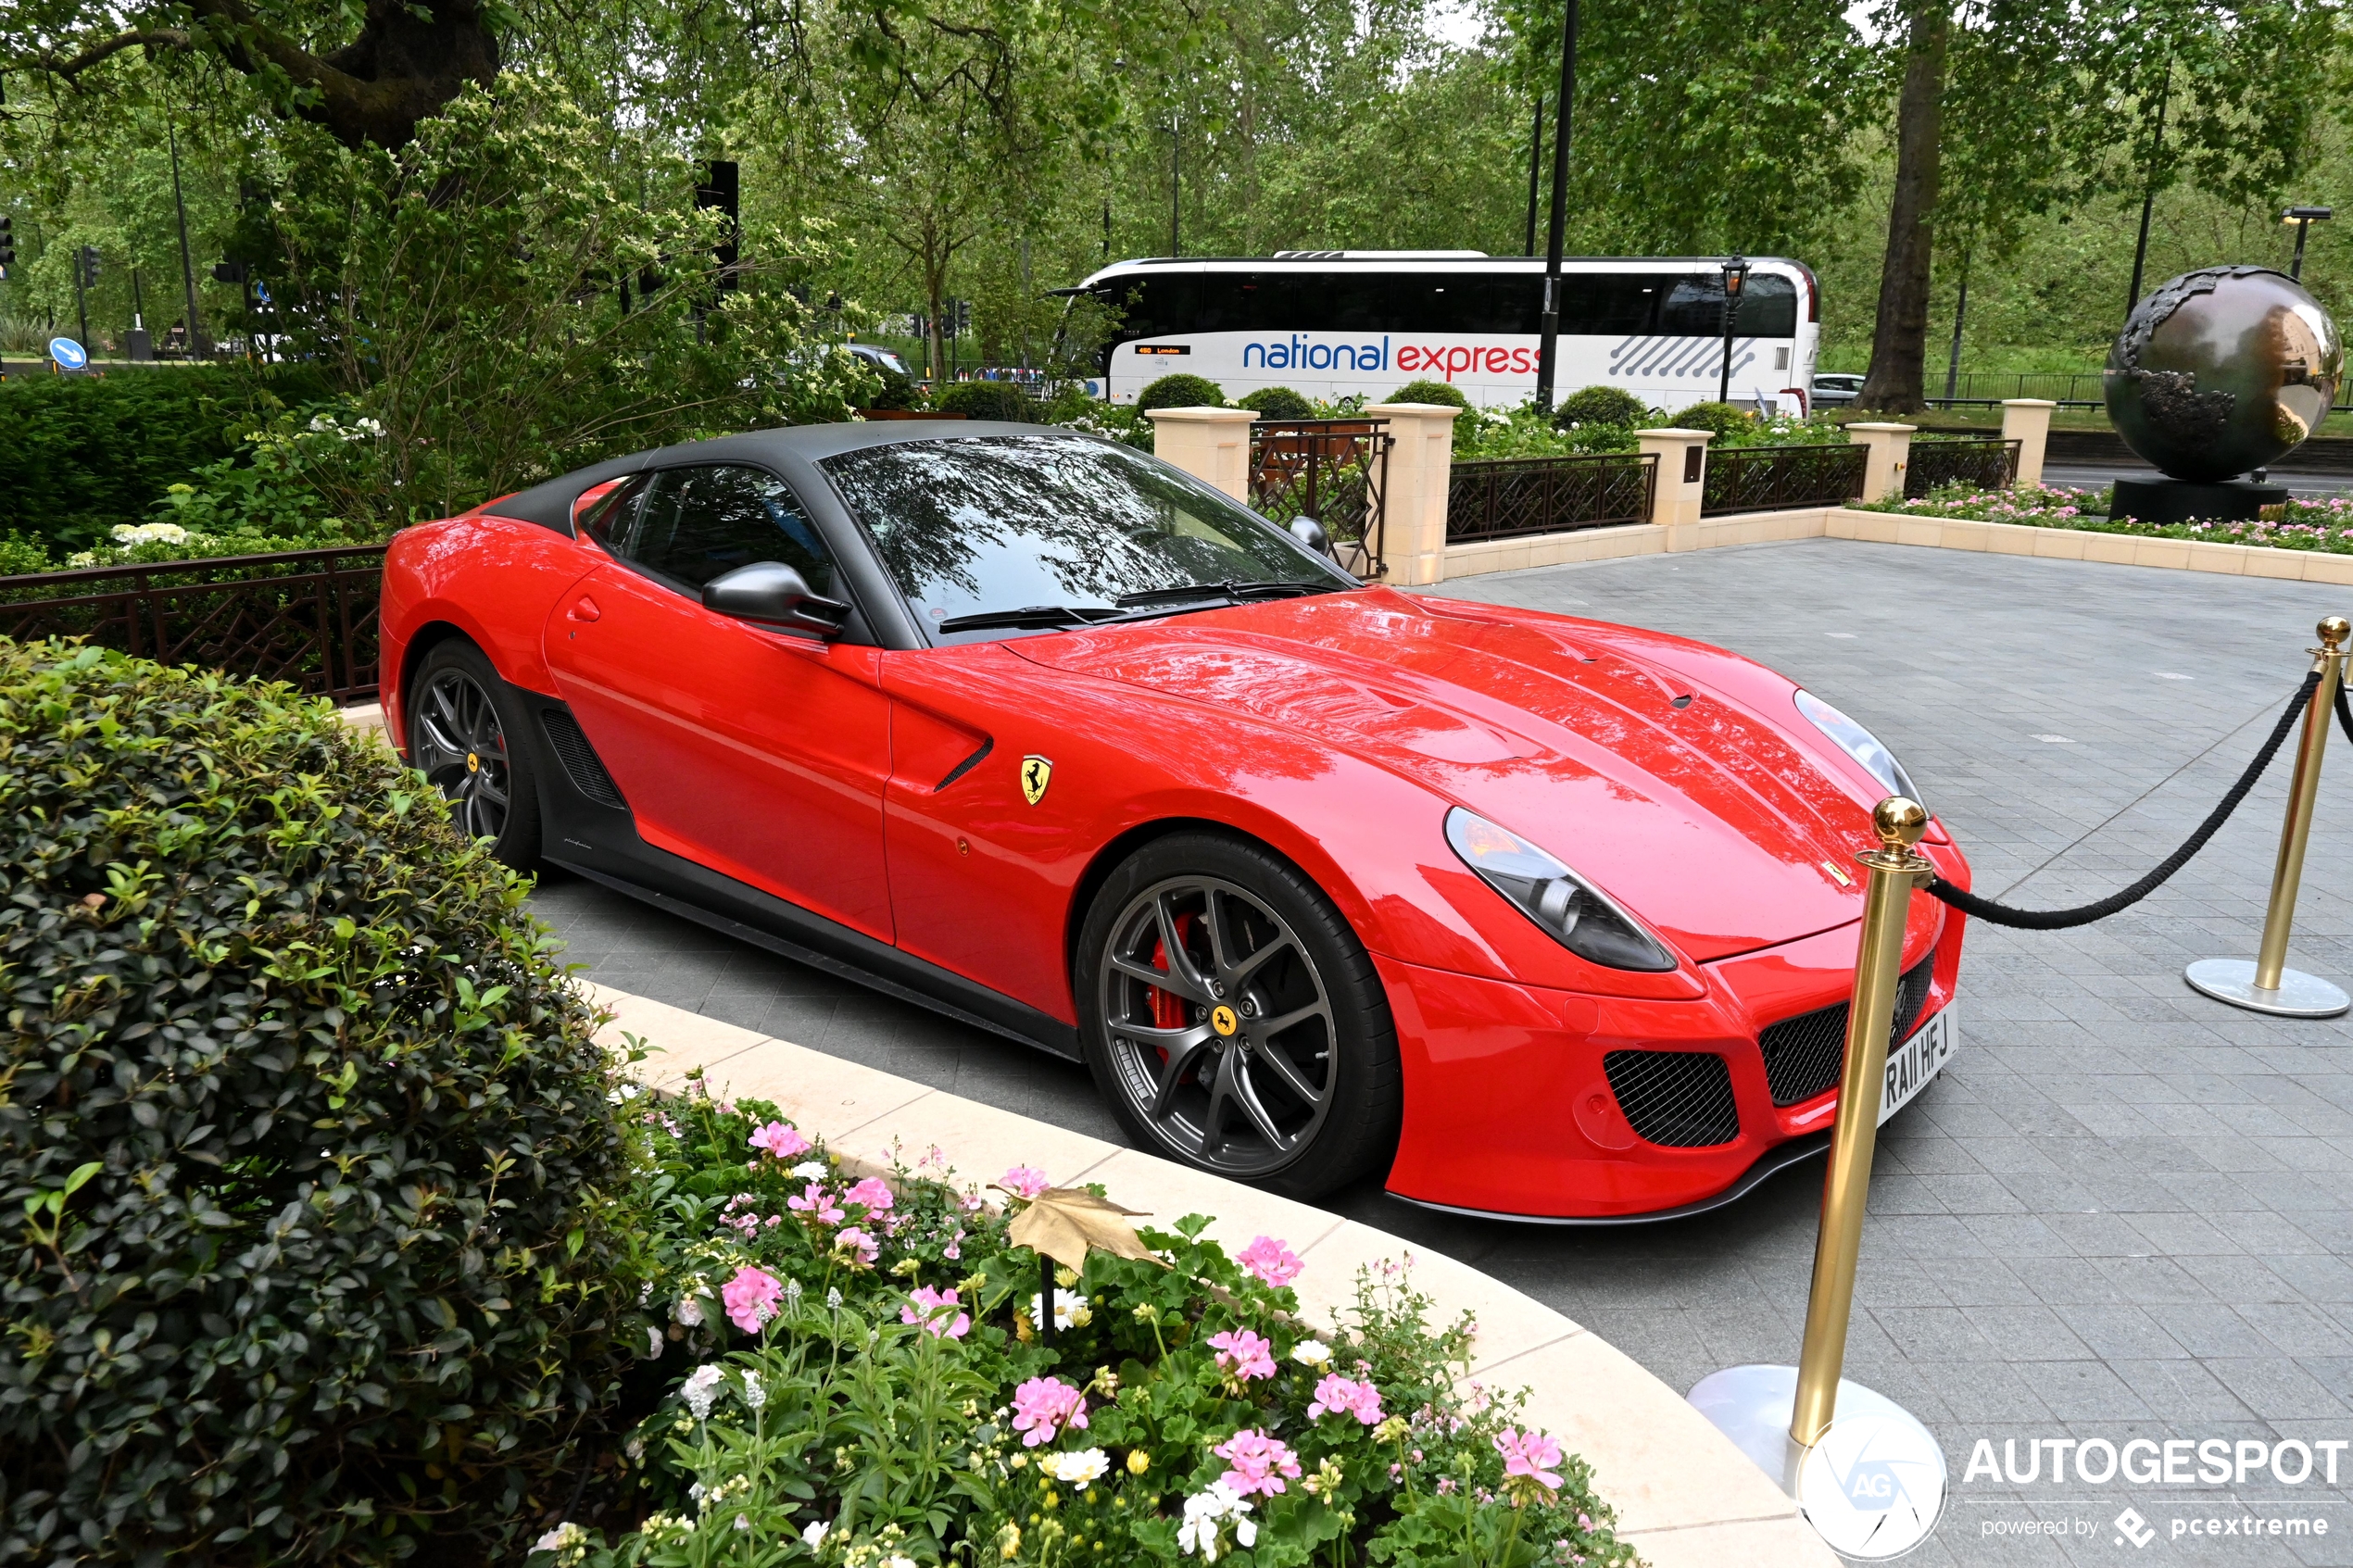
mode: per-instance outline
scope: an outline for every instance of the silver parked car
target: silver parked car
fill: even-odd
[[[1815,408],[1855,403],[1866,380],[1862,374],[1835,373],[1831,374],[1818,374],[1812,378],[1810,403]]]

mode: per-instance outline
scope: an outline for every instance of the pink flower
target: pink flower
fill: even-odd
[[[1326,1414],[1353,1414],[1365,1426],[1377,1425],[1382,1418],[1378,1389],[1371,1382],[1347,1379],[1337,1374],[1327,1374],[1316,1386],[1314,1401],[1308,1408],[1307,1415],[1311,1422]]]
[[[1051,1185],[1044,1172],[1026,1166],[1017,1166],[1008,1170],[998,1185],[1024,1200],[1034,1199]]]
[[[873,1236],[857,1227],[845,1227],[836,1235],[835,1243],[837,1248],[855,1250],[857,1262],[870,1266],[878,1259],[879,1243]]]
[[[767,1123],[752,1131],[749,1140],[751,1147],[764,1151],[780,1160],[788,1159],[810,1150],[813,1146],[789,1123],[779,1121]]]
[[[775,1303],[783,1294],[781,1281],[759,1268],[745,1264],[723,1287],[722,1299],[728,1317],[743,1333],[757,1334],[775,1316]]]
[[[1303,1271],[1303,1264],[1282,1242],[1262,1235],[1239,1255],[1236,1261],[1245,1273],[1271,1286],[1278,1288],[1287,1286]]]
[[[1031,1378],[1020,1385],[1014,1392],[1013,1428],[1023,1433],[1024,1447],[1035,1447],[1052,1441],[1062,1427],[1088,1428],[1083,1393],[1057,1377]]]
[[[836,1201],[834,1197],[821,1183],[810,1182],[801,1196],[787,1198],[787,1209],[803,1213],[824,1224],[838,1224],[845,1217],[845,1212]]]
[[[1534,1431],[1524,1433],[1507,1427],[1493,1438],[1493,1447],[1504,1459],[1505,1478],[1527,1477],[1551,1491],[1558,1491],[1563,1478],[1552,1468],[1562,1463],[1562,1448],[1555,1438]]]
[[[1284,1477],[1298,1478],[1302,1472],[1294,1452],[1277,1439],[1252,1429],[1244,1429],[1213,1450],[1214,1455],[1227,1461],[1230,1468],[1220,1479],[1232,1490],[1245,1497],[1254,1494],[1275,1495],[1287,1491]]]
[[[953,1289],[942,1292],[929,1286],[921,1286],[912,1293],[912,1306],[902,1307],[900,1317],[903,1323],[922,1323],[933,1336],[958,1339],[965,1336],[970,1327],[969,1314],[956,1310],[959,1306],[958,1292]],[[950,1311],[953,1315],[952,1323],[948,1320]]]
[[[851,1186],[844,1196],[844,1202],[862,1204],[871,1215],[877,1215],[891,1210],[895,1200],[895,1196],[887,1184],[880,1178],[869,1177]]]
[[[1247,1329],[1226,1332],[1212,1337],[1208,1342],[1216,1352],[1215,1360],[1218,1366],[1243,1381],[1273,1377],[1276,1370],[1270,1341]]]

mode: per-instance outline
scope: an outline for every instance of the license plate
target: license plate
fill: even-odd
[[[1955,1007],[1949,1003],[1897,1048],[1890,1052],[1886,1063],[1879,1121],[1881,1125],[1928,1085],[1952,1057],[1958,1039]]]

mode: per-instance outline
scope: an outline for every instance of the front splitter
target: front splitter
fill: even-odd
[[[1826,1131],[1783,1143],[1766,1152],[1730,1185],[1715,1195],[1677,1207],[1641,1213],[1597,1216],[1545,1216],[1478,1210],[1423,1200],[1392,1191],[1388,1195],[1428,1210],[1458,1216],[1520,1224],[1563,1227],[1614,1227],[1658,1223],[1703,1214],[1735,1202],[1771,1177],[1794,1165],[1827,1152],[1831,1135]]]

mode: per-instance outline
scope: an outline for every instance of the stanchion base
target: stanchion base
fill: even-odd
[[[2215,959],[2194,962],[2183,972],[2186,983],[2200,993],[2231,1005],[2272,1016],[2298,1018],[2326,1018],[2345,1013],[2353,1003],[2345,990],[2322,978],[2292,970],[2284,970],[2278,988],[2266,990],[2254,985],[2256,965],[2252,960]]]
[[[1832,1427],[1817,1449],[1801,1448],[1789,1435],[1798,1374],[1794,1366],[1744,1365],[1712,1374],[1690,1390],[1689,1402],[1796,1501],[1806,1519],[1832,1549],[1846,1557],[1869,1561],[1899,1555],[1929,1535],[1940,1516],[1948,1479],[1942,1446],[1921,1423],[1892,1400],[1864,1386],[1841,1379]]]

